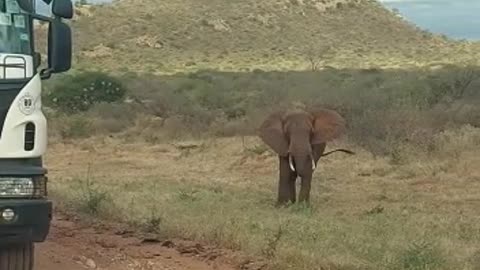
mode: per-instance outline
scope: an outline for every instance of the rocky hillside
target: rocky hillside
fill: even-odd
[[[100,6],[78,6],[76,19],[73,25],[75,33],[75,51],[79,67],[99,67],[117,71],[141,71],[163,73],[209,68],[221,70],[286,69],[305,69],[316,68],[326,65],[338,67],[392,67],[425,65],[434,62],[451,62],[471,59],[472,44],[456,43],[420,30],[385,8],[374,0],[188,0],[118,0],[112,4]]]

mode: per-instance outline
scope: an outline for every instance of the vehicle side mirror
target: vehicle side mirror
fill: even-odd
[[[70,27],[66,24],[59,20],[54,20],[49,23],[48,38],[48,68],[41,71],[41,75],[43,79],[49,78],[52,73],[59,73],[67,71],[71,68],[72,48],[72,40],[71,31]]]
[[[33,13],[34,11],[33,4],[33,0],[17,0],[17,4],[18,4],[20,8],[30,13]]]
[[[73,16],[73,5],[71,1],[72,0],[54,0],[52,4],[52,13],[56,16],[67,19],[71,19]]]

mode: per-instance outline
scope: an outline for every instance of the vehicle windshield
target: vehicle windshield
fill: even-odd
[[[22,9],[18,5],[16,0],[0,0],[0,53],[26,54],[31,55],[32,53],[30,25],[28,21],[28,17]]]

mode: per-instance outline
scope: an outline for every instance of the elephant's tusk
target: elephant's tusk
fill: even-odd
[[[312,167],[313,172],[316,168],[316,165],[312,155],[309,156],[311,156],[312,166]]]
[[[289,155],[289,164],[290,168],[294,173],[295,171],[295,169],[293,163],[293,159],[291,155]]]

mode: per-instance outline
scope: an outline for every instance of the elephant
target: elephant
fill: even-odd
[[[269,115],[260,126],[258,130],[260,139],[273,150],[278,155],[279,161],[279,176],[277,206],[296,202],[296,184],[297,177],[301,177],[301,187],[298,196],[298,202],[309,204],[312,176],[316,168],[320,158],[336,152],[343,152],[352,155],[356,153],[346,149],[337,149],[329,152],[325,152],[327,142],[331,141],[338,138],[346,132],[346,122],[344,118],[334,110],[322,108],[315,108],[307,109],[286,110],[278,110]]]

